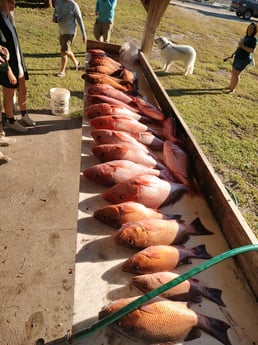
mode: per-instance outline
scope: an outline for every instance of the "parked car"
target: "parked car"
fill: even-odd
[[[252,17],[254,17],[258,18],[258,0],[232,0],[230,8],[230,10],[235,11],[237,16],[239,17],[243,17],[244,19],[248,20]]]

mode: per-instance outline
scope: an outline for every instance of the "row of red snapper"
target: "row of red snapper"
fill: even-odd
[[[92,136],[96,144],[91,150],[101,163],[84,170],[84,177],[109,187],[101,196],[112,204],[94,211],[94,217],[118,229],[113,239],[119,244],[139,249],[137,253],[123,263],[122,270],[137,275],[132,278],[132,283],[144,293],[152,290],[179,276],[173,270],[179,265],[190,263],[190,258],[207,259],[211,257],[206,251],[205,244],[190,249],[183,245],[191,235],[209,235],[213,233],[205,228],[198,217],[191,224],[187,224],[176,215],[167,215],[158,208],[175,203],[187,192],[191,197],[200,191],[193,177],[190,161],[186,152],[183,138],[178,135],[175,118],[167,118],[158,108],[147,101],[139,94],[135,85],[135,74],[106,52],[99,49],[89,51],[90,57],[88,69],[82,77],[87,81],[87,106],[85,110],[85,118],[89,121]],[[199,314],[189,308],[189,302],[199,302],[203,296],[223,307],[225,305],[221,298],[221,290],[204,286],[197,279],[189,279],[164,293],[161,297],[156,297],[112,324],[111,327],[121,333],[147,344],[168,344],[195,339],[201,336],[200,328],[226,345],[231,344],[227,334],[229,325],[223,321]],[[138,297],[116,299],[99,312],[100,319],[118,310]]]

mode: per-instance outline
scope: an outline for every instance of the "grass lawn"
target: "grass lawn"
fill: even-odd
[[[237,198],[239,208],[251,228],[258,235],[257,220],[257,136],[258,116],[257,111],[258,99],[257,95],[258,75],[258,66],[244,72],[238,88],[234,95],[225,94],[221,89],[229,84],[231,66],[229,62],[223,62],[223,58],[230,55],[235,49],[238,41],[244,34],[249,21],[235,21],[204,15],[198,12],[174,6],[169,6],[156,33],[172,38],[175,43],[188,44],[194,46],[197,52],[197,58],[194,75],[188,77],[182,76],[183,67],[180,63],[176,63],[168,74],[162,73],[158,49],[154,46],[150,62],[166,91],[195,136],[199,144],[226,186]],[[60,61],[57,24],[52,23],[52,9],[47,9],[17,6],[15,10],[15,19],[17,29],[30,74],[30,79],[27,84],[28,88],[28,108],[36,112],[51,110],[47,97],[50,87],[63,87],[69,89],[71,93],[71,116],[82,116],[83,100],[83,88],[84,82],[81,76],[84,70],[78,71],[68,69],[66,78],[55,78],[55,73],[59,71]],[[115,26],[112,38],[112,43],[121,44],[126,41],[132,41],[140,47],[144,30],[146,14],[140,0],[119,0],[116,12]],[[94,39],[92,32],[95,16],[95,1],[79,0],[80,5],[89,39]],[[74,46],[74,51],[81,62],[85,62],[85,49],[79,30]]]

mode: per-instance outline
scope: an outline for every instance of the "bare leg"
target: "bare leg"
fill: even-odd
[[[61,68],[60,72],[63,73],[65,73],[65,71],[67,64],[68,58],[66,53],[65,52],[61,52]]]
[[[13,88],[9,88],[3,87],[3,103],[5,111],[7,118],[12,118],[14,117],[13,106],[13,98],[15,89]]]
[[[68,60],[68,57],[73,63],[75,67],[78,66],[79,62],[74,55],[74,53],[70,50],[71,51],[63,52],[61,54],[61,68],[60,72],[64,74],[67,66]]]
[[[27,99],[26,94],[27,96],[27,91],[25,81],[24,75],[23,77],[19,78],[18,96],[18,100],[20,111],[26,111]]]
[[[243,71],[240,71],[236,70],[233,66],[232,70],[231,83],[230,81],[229,90],[230,92],[234,92],[234,91],[237,86],[239,82],[241,73]]]

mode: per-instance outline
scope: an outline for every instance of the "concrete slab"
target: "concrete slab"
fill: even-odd
[[[6,129],[7,136],[15,134],[18,143],[10,147],[0,148],[3,152],[12,158],[11,162],[0,167],[0,198],[1,202],[0,215],[0,272],[1,276],[0,285],[0,344],[17,345],[32,345],[40,338],[47,342],[63,336],[72,329],[74,266],[78,211],[78,196],[80,172],[81,132],[81,119],[72,119],[62,116],[32,114],[32,118],[37,122],[37,128],[30,128],[26,134],[19,135]]]

